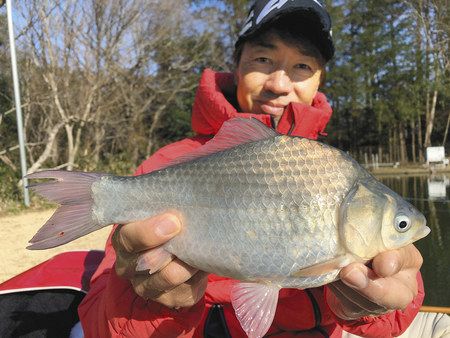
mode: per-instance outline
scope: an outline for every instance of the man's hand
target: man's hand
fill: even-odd
[[[373,260],[370,267],[360,263],[353,263],[342,269],[340,273],[340,280],[327,286],[332,291],[327,293],[327,301],[330,309],[339,317],[348,321],[369,315],[375,316],[399,309],[405,309],[412,301],[418,293],[418,289],[416,276],[423,262],[422,256],[414,246],[411,244],[400,249],[384,252],[376,256]]]
[[[122,277],[129,279],[136,293],[145,299],[150,299],[171,308],[188,307],[193,305],[201,299],[205,291],[207,283],[207,274],[188,265],[176,258],[170,257],[163,267],[151,274],[147,271],[136,271],[138,259],[144,252],[154,250],[178,234],[183,226],[179,216],[174,212],[162,214],[140,221],[118,227],[112,237],[112,243],[117,255],[115,267],[117,274]]]

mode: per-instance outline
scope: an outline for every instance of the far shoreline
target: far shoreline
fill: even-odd
[[[411,166],[405,165],[407,166],[400,166],[395,168],[393,167],[386,167],[370,168],[367,170],[375,176],[404,175],[408,175],[412,176],[417,175],[430,175],[450,173],[450,166],[440,168],[436,167],[427,167]]]

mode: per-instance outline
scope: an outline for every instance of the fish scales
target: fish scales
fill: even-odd
[[[98,209],[112,218],[104,222],[121,222],[116,217],[122,217],[124,222],[133,219],[141,219],[168,209],[178,209],[185,218],[186,230],[167,245],[167,249],[184,261],[204,270],[239,279],[250,280],[278,279],[284,283],[291,283],[289,276],[293,268],[298,269],[331,259],[343,251],[338,242],[337,223],[337,209],[358,174],[354,161],[336,149],[305,139],[280,136],[276,138],[249,143],[180,165],[173,166],[148,175],[143,179],[129,178],[121,179],[119,186],[114,178],[105,178],[97,184],[110,185],[111,189],[97,188],[95,201]],[[97,196],[97,191],[109,191],[105,196]],[[328,234],[325,246],[322,233]],[[119,198],[122,202],[119,207],[116,202]]]

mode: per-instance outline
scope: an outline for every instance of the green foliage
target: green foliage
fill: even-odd
[[[8,199],[19,200],[21,197],[20,191],[17,186],[18,179],[17,172],[12,171],[12,169],[0,163],[0,175],[1,179],[0,190],[0,200],[3,201]]]
[[[328,128],[330,142],[355,154],[363,149],[373,153],[398,148],[399,144],[394,144],[394,140],[402,137],[409,156],[414,157],[412,146],[414,135],[416,147],[422,143],[428,118],[427,111],[431,111],[431,89],[436,81],[434,60],[436,50],[425,48],[424,21],[432,27],[437,18],[433,13],[427,18],[419,17],[420,13],[414,6],[414,2],[403,2],[371,0],[366,1],[346,0],[329,0],[328,5],[333,21],[333,33],[336,49],[336,56],[329,66],[328,81],[324,90],[331,100],[334,110],[334,115]],[[449,86],[439,85],[439,102],[436,107],[436,127],[431,135],[434,146],[442,142],[447,118],[450,112],[448,108]],[[435,13],[431,2],[423,1],[424,11]],[[440,40],[435,41],[435,48],[446,39],[442,35]],[[420,121],[422,129],[422,139],[419,139],[418,126]],[[448,81],[448,74],[437,80]],[[448,40],[450,32],[447,27],[446,35]],[[430,37],[438,39],[438,34]],[[400,156],[399,152],[391,156]]]

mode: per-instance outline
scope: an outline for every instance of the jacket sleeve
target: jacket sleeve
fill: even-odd
[[[199,323],[204,310],[204,300],[199,301],[194,307],[177,311],[151,301],[146,301],[135,293],[129,281],[118,276],[115,272],[114,265],[116,256],[110,240],[116,225],[107,240],[105,251],[105,256],[91,280],[90,290],[78,308],[79,315],[85,337],[161,337],[190,336],[194,329]],[[169,145],[163,148],[143,163],[136,171],[136,175],[144,174],[199,146],[198,142],[189,139]]]
[[[424,299],[424,287],[422,278],[420,272],[417,275],[418,291],[417,295],[405,310],[397,310],[387,314],[375,317],[373,316],[368,316],[352,321],[346,321],[334,315],[333,316],[336,322],[346,331],[353,334],[366,337],[395,337],[400,335],[407,329],[414,319],[419,311]],[[327,287],[324,292],[330,292]]]

